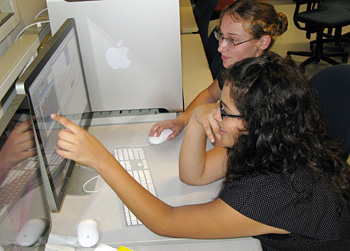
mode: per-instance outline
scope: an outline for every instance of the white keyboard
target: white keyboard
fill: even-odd
[[[155,196],[157,196],[156,193],[151,175],[144,152],[142,148],[117,148],[113,151],[115,151],[115,157],[119,162],[137,182],[138,182],[147,190]],[[125,218],[127,226],[131,226],[142,225],[142,222],[138,220],[132,212],[124,205]]]

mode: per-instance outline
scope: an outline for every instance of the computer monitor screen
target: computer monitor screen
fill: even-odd
[[[30,244],[36,250],[44,250],[50,227],[50,215],[40,176],[39,166],[39,162],[36,154],[35,145],[31,116],[28,101],[26,95],[17,95],[10,104],[0,119],[0,249],[9,250],[18,250],[20,246],[25,246],[28,244],[20,238],[23,229],[28,222],[41,222],[43,227],[42,231]]]
[[[47,43],[44,48],[20,78],[16,86],[17,93],[26,93],[29,97],[32,112],[35,118],[34,123],[37,135],[37,143],[40,150],[38,154],[41,161],[41,170],[50,208],[53,211],[59,211],[75,162],[61,157],[56,154],[55,150],[57,143],[57,132],[62,129],[60,125],[51,119],[50,114],[55,113],[65,116],[83,128],[87,128],[89,124],[90,108],[90,103],[88,97],[78,41],[75,28],[75,23],[74,19],[67,19],[58,31]]]

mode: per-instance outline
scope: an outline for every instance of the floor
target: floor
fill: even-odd
[[[287,55],[287,51],[309,51],[310,49],[309,41],[306,37],[306,33],[303,31],[296,28],[293,22],[293,16],[295,5],[292,0],[269,0],[274,5],[277,12],[282,12],[287,16],[288,20],[288,28],[286,32],[280,37],[276,41],[272,49],[272,50],[284,57]],[[331,65],[322,61],[318,63],[311,63],[305,67],[305,73],[309,78],[319,71]],[[299,63],[303,62],[307,57],[293,56],[292,55],[292,59]],[[333,50],[334,46],[333,42],[328,44],[330,45],[325,45],[324,50]],[[344,44],[344,50],[350,54],[350,43],[346,43],[348,44]],[[350,26],[343,28],[343,33],[350,32]],[[210,28],[214,28],[217,22],[215,21],[211,21]],[[341,58],[333,58],[337,61],[341,62]],[[313,33],[311,40],[315,40],[315,36]],[[349,59],[348,63],[349,65],[350,61]]]
[[[278,38],[273,47],[272,50],[278,53],[282,56],[286,56],[288,51],[294,51],[298,50],[305,51],[309,51],[310,49],[309,41],[306,37],[306,33],[303,31],[296,28],[293,22],[293,16],[295,5],[292,0],[271,0],[271,3],[274,4],[276,10],[283,13],[287,16],[289,25],[287,31],[279,38]],[[314,74],[323,69],[331,65],[322,61],[318,63],[311,63],[305,67],[305,74],[309,77],[313,76]],[[293,56],[292,57],[296,62],[300,63],[304,61],[307,57]],[[324,46],[324,50],[328,50],[331,51],[335,47],[333,43],[328,43],[330,44]],[[344,43],[344,50],[350,54],[350,43]],[[343,28],[343,33],[350,32],[350,26]],[[333,58],[337,61],[341,62],[341,57],[337,58]],[[316,39],[314,33],[311,38],[312,40]]]

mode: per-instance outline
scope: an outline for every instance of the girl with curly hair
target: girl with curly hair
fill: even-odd
[[[206,109],[206,104],[198,107],[192,112],[185,134],[180,153],[180,180],[191,185],[204,185],[223,179],[222,188],[216,199],[207,203],[173,207],[160,200],[139,185],[95,137],[63,117],[53,114],[52,118],[62,124],[65,128],[59,132],[57,153],[63,157],[68,158],[92,167],[100,174],[123,202],[145,226],[158,235],[174,237],[207,239],[244,237],[251,236],[259,239],[265,250],[348,250],[350,239],[350,214],[349,209],[350,183],[350,169],[343,149],[331,139],[321,118],[318,103],[304,76],[291,61],[284,59],[273,53],[259,57],[247,58],[237,63],[227,72],[219,105],[213,116],[220,130],[216,136],[219,144],[206,152],[206,136],[201,109]]]

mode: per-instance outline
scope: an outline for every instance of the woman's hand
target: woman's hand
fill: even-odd
[[[149,136],[155,136],[153,135],[159,136],[163,130],[167,128],[172,129],[173,133],[168,136],[167,140],[173,139],[179,135],[187,125],[189,121],[191,115],[194,109],[201,105],[211,103],[215,103],[220,99],[221,91],[219,84],[216,79],[211,85],[200,93],[191,103],[186,109],[183,113],[182,113],[176,118],[172,120],[167,120],[154,124],[149,133]],[[210,136],[210,139],[213,143],[215,140],[212,134],[210,129],[208,129],[207,135]],[[208,119],[208,123],[204,123],[207,129],[209,125],[212,124],[214,125],[212,119]],[[215,129],[215,126],[212,127]]]
[[[65,127],[65,128],[58,132],[58,141],[56,150],[57,154],[65,158],[71,159],[77,162],[79,162],[85,165],[90,166],[98,171],[100,165],[106,160],[112,156],[104,146],[93,136],[85,130],[80,127],[69,120],[61,116],[53,113],[50,117]]]
[[[193,112],[193,116],[203,127],[205,131],[207,136],[211,143],[214,143],[216,135],[219,135],[219,131],[220,129],[218,125],[218,123],[214,118],[214,114],[218,108],[219,104],[215,103],[209,103],[211,104],[206,104],[198,106]]]
[[[163,130],[168,128],[172,130],[174,132],[168,136],[167,140],[171,140],[178,136],[183,130],[185,127],[187,123],[181,118],[181,114],[179,117],[175,118],[176,119],[162,121],[155,124],[154,124],[149,133],[149,136],[155,136],[153,135],[159,136]]]

